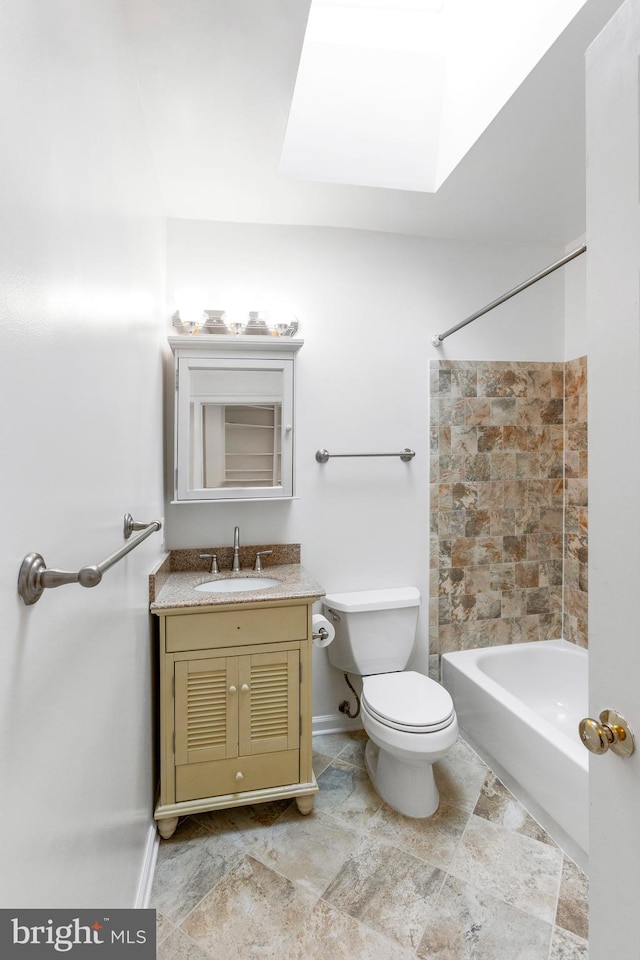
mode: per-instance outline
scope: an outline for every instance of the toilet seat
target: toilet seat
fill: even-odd
[[[363,707],[377,721],[387,727],[416,734],[433,732],[445,729],[455,720],[455,711],[451,696],[441,685],[422,674],[412,671],[401,671],[392,673],[367,676],[363,680],[362,701]]]

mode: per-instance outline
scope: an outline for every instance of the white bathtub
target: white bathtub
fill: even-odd
[[[588,653],[563,639],[501,646],[445,654],[442,658],[442,680],[453,699],[462,735],[564,850],[586,871],[588,857],[588,753],[578,738],[578,722],[588,714]]]

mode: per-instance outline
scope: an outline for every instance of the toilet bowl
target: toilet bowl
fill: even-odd
[[[446,754],[457,738],[458,724],[451,696],[442,686],[422,674],[406,669],[414,644],[420,595],[414,587],[408,587],[326,595],[323,600],[325,613],[335,625],[335,640],[327,648],[330,663],[346,672],[356,673],[363,678],[361,705],[362,722],[369,739],[365,752],[365,763],[371,782],[381,797],[397,811],[409,817],[422,818],[430,816],[438,809],[439,796],[433,773],[433,763]]]
[[[364,677],[361,705],[363,726],[369,738],[365,754],[367,772],[379,795],[393,808],[409,817],[425,818],[435,814],[439,804],[439,794],[433,772],[433,764],[445,755],[455,742],[458,734],[458,724],[451,697],[445,689],[424,675],[411,671]]]

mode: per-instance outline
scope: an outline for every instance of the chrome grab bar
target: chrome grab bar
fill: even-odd
[[[319,463],[326,463],[330,458],[353,457],[399,457],[403,462],[408,462],[415,456],[415,452],[409,448],[405,448],[401,451],[392,453],[357,453],[331,454],[325,449],[320,449],[316,451],[315,458]]]
[[[18,594],[26,605],[31,605],[37,602],[45,589],[76,582],[85,587],[92,587],[101,582],[103,574],[153,533],[162,529],[162,523],[156,520],[146,523],[134,521],[129,513],[124,516],[124,536],[127,540],[134,531],[141,531],[139,535],[96,565],[88,565],[75,572],[46,567],[43,557],[37,553],[28,554],[21,564],[18,580]]]

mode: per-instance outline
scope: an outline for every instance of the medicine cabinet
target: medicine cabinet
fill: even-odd
[[[303,341],[272,337],[231,337],[196,335],[169,338],[175,361],[175,415],[174,438],[175,468],[175,502],[204,501],[234,499],[268,499],[292,497],[294,492],[294,359]]]

